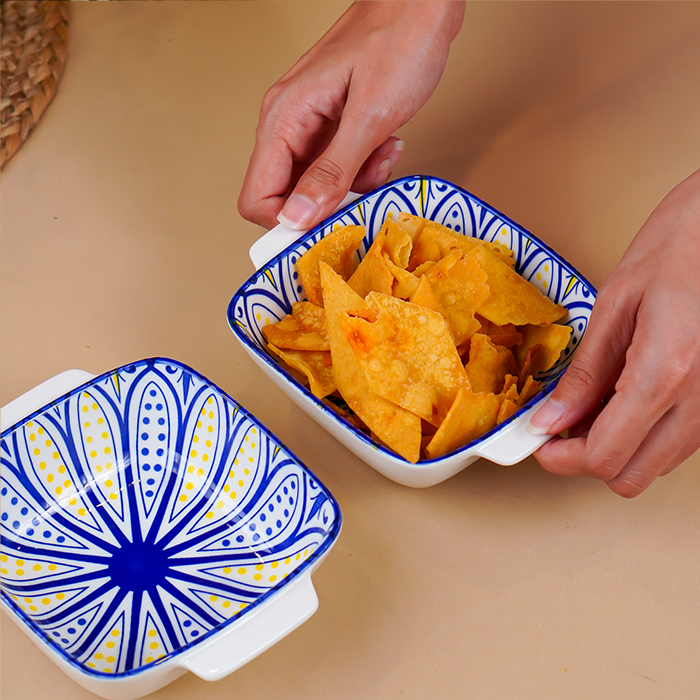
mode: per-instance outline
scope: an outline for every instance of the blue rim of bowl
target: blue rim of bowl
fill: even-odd
[[[471,450],[501,431],[520,417],[534,405],[552,392],[565,372],[566,368],[535,396],[509,418],[469,443],[443,456],[431,459],[422,459],[413,464],[402,458],[398,454],[379,444],[327,406],[266,353],[235,323],[234,309],[237,302],[268,268],[275,265],[292,253],[302,244],[315,235],[323,228],[333,224],[361,203],[388,190],[397,188],[403,184],[418,181],[430,181],[453,189],[480,205],[546,251],[567,271],[576,275],[595,300],[598,291],[583,275],[549,246],[531,232],[464,188],[441,178],[427,175],[411,175],[390,182],[357,198],[302,235],[267,262],[241,285],[228,304],[227,315],[229,326],[238,339],[275,371],[282,374],[298,392],[310,400],[323,412],[346,428],[365,444],[407,467],[418,469],[422,466],[444,462]]]
[[[246,618],[247,614],[272,597],[279,594],[293,581],[305,572],[328,551],[338,538],[342,525],[342,514],[336,499],[321,480],[283,443],[257,419],[226,392],[200,373],[180,361],[162,357],[152,357],[126,364],[97,376],[45,405],[7,428],[0,435],[1,441],[22,426],[51,408],[65,401],[89,387],[110,377],[114,372],[159,361],[174,365],[198,378],[223,397],[232,402],[245,417],[274,443],[286,452],[292,460],[316,482],[332,505],[335,517],[333,526],[328,535],[315,551],[285,578],[253,601],[235,617],[221,623],[194,641],[179,647],[154,662],[118,673],[109,673],[87,668],[59,646],[54,641],[42,628],[29,618],[7,594],[3,587],[0,594],[3,603],[43,642],[55,653],[81,673],[91,677],[98,677],[107,680],[116,680],[153,670]],[[4,535],[1,541],[6,544]]]

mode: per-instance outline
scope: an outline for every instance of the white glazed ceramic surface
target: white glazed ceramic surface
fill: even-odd
[[[14,423],[2,433],[2,551],[2,605],[48,655],[82,685],[107,698],[135,698],[153,691],[189,669],[210,681],[225,676],[290,632],[314,612],[318,602],[309,576],[338,537],[342,518],[336,502],[324,486],[252,416],[202,376],[173,360],[155,359],[133,363],[96,378],[78,371],[61,375],[52,383],[3,409],[3,420]],[[20,412],[40,396],[52,402],[36,411]],[[57,399],[71,382],[83,385]]]
[[[407,486],[424,487],[436,484],[452,476],[480,457],[505,465],[515,464],[531,454],[549,438],[530,434],[525,428],[530,417],[561,377],[586,330],[596,293],[591,284],[557,254],[529,232],[458,186],[434,177],[410,176],[388,184],[364,196],[351,195],[336,213],[309,232],[298,234],[277,226],[252,247],[251,256],[258,270],[236,293],[229,304],[228,319],[233,333],[259,367],[294,401],[355,454],[390,479]],[[506,245],[514,252],[517,271],[555,302],[566,307],[570,313],[561,321],[572,328],[571,339],[560,360],[552,369],[537,378],[543,381],[543,391],[512,417],[475,441],[443,457],[412,464],[372,440],[317,399],[267,354],[261,328],[291,312],[292,303],[304,298],[295,265],[301,255],[336,227],[351,224],[365,225],[367,234],[357,254],[360,258],[366,253],[386,216],[409,212],[441,223],[459,233]]]

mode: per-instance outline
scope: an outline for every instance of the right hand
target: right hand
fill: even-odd
[[[462,25],[464,2],[355,2],[354,3],[316,45],[266,93],[262,103],[255,144],[238,202],[239,211],[245,219],[271,229],[278,221],[296,230],[309,229],[332,213],[350,189],[362,193],[386,183],[399,157],[404,143],[392,134],[412,117],[432,94],[444,70],[450,45]]]

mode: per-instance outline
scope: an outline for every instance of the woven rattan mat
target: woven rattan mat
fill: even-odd
[[[0,12],[1,26],[0,74],[1,78],[0,111],[0,166],[4,166],[18,150],[31,133],[54,96],[65,66],[68,22],[69,18],[69,3],[52,0],[2,0]]]

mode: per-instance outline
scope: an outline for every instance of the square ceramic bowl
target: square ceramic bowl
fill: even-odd
[[[392,480],[411,487],[428,487],[447,479],[481,457],[502,465],[512,465],[530,455],[550,437],[532,435],[525,428],[532,414],[551,391],[566,369],[587,327],[596,293],[591,284],[569,264],[536,237],[476,197],[455,185],[435,177],[411,176],[390,183],[363,196],[350,195],[337,212],[313,229],[301,234],[278,225],[253,245],[249,253],[257,271],[234,295],[228,307],[228,321],[234,334],[254,361],[272,381],[305,411],[362,460]],[[358,224],[366,226],[367,234],[358,252],[360,258],[366,253],[386,216],[407,212],[439,222],[459,233],[505,244],[514,251],[517,271],[555,302],[566,307],[570,313],[561,321],[573,328],[570,341],[560,360],[551,370],[538,377],[543,383],[543,391],[512,417],[478,439],[445,456],[412,464],[372,440],[320,401],[280,366],[266,351],[261,329],[266,323],[274,322],[291,312],[292,303],[305,298],[294,266],[299,257],[338,225]]]
[[[190,368],[169,359],[150,359],[131,364],[97,377],[75,369],[46,382],[3,409],[2,456],[1,574],[3,607],[43,651],[76,681],[98,695],[116,700],[146,696],[188,670],[209,681],[222,678],[285,636],[313,614],[318,604],[310,576],[338,537],[342,517],[333,496],[267,429],[222,391]]]

